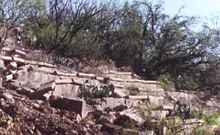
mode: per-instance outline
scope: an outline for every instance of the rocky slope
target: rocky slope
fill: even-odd
[[[121,72],[108,70],[98,74],[91,74],[74,71],[68,72],[54,65],[43,62],[34,61],[27,56],[32,52],[19,48],[4,47],[1,51],[0,64],[1,73],[0,106],[0,134],[22,134],[26,135],[33,134],[39,135],[58,134],[66,134],[70,135],[75,134],[89,135],[104,134],[112,134],[116,135],[122,134],[126,135],[131,134],[158,135],[175,134],[197,134],[196,129],[209,129],[210,134],[219,134],[218,130],[220,121],[219,114],[214,119],[215,123],[209,124],[208,120],[203,117],[220,113],[220,102],[219,95],[210,95],[206,92],[200,92],[190,93],[185,91],[177,92],[165,91],[161,86],[159,81],[153,81],[141,80],[138,76],[130,72]]]

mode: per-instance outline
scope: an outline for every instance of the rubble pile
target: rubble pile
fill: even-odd
[[[164,135],[169,133],[176,134],[180,133],[191,134],[195,128],[200,127],[204,125],[204,121],[192,118],[192,110],[197,110],[203,107],[210,112],[219,112],[220,108],[220,103],[206,104],[202,101],[194,94],[185,94],[182,92],[168,92],[163,89],[158,81],[148,81],[139,79],[135,74],[128,72],[122,72],[112,71],[104,72],[98,76],[94,74],[83,73],[75,71],[70,72],[66,72],[55,65],[31,60],[27,58],[27,50],[5,47],[1,49],[0,64],[1,81],[0,92],[0,134],[35,134],[39,135],[58,134],[78,134],[95,135],[99,134],[130,135],[140,134],[153,135]],[[209,102],[215,102],[210,100]]]

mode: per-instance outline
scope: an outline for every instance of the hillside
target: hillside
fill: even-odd
[[[143,0],[118,1],[82,0],[1,0],[0,5],[0,135],[133,135],[220,135],[220,28],[217,20],[213,20],[215,27],[195,16],[183,16],[180,9],[170,16],[164,9],[165,1]],[[195,30],[199,23],[204,25],[199,26],[199,30]]]
[[[171,134],[188,134],[186,135],[196,134],[197,129],[204,129],[211,134],[219,134],[219,122],[220,102],[219,95],[210,95],[206,92],[194,92],[182,91],[178,92],[166,91],[161,87],[160,82],[149,80],[141,80],[138,76],[131,72],[123,72],[108,70],[98,74],[84,73],[72,70],[71,72],[52,64],[41,61],[34,61],[29,54],[33,54],[33,50],[26,50],[21,47],[17,48],[9,46],[2,48],[0,60],[1,64],[1,93],[0,110],[1,116],[0,125],[0,134],[16,135],[21,134],[27,135],[28,134],[44,135],[53,134],[83,134],[93,135],[100,134],[112,134],[117,135],[121,134],[125,135],[132,134],[162,135]]]

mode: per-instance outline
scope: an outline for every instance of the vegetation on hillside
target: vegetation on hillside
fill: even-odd
[[[212,29],[205,25],[200,31],[193,31],[192,27],[199,21],[196,17],[182,16],[178,13],[174,16],[170,16],[164,13],[163,8],[163,3],[154,4],[147,0],[140,1],[126,2],[122,5],[117,5],[116,1],[75,0],[2,0],[0,3],[0,20],[1,24],[5,24],[9,28],[13,25],[18,26],[23,23],[24,33],[23,37],[26,41],[26,46],[41,49],[48,53],[52,53],[62,57],[75,58],[79,58],[84,57],[96,59],[111,59],[119,66],[128,66],[132,67],[133,71],[140,75],[146,79],[164,79],[175,83],[175,87],[179,89],[184,89],[209,88],[215,86],[215,91],[218,87],[218,80],[217,76],[219,56],[215,53],[219,42],[219,33],[218,29]]]

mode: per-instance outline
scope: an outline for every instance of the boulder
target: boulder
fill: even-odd
[[[137,130],[131,129],[127,129],[120,126],[108,123],[105,123],[102,128],[101,130],[107,134],[120,135],[139,135],[139,132]]]
[[[119,106],[127,106],[129,109],[129,107],[138,106],[138,104],[142,101],[129,99],[123,98],[116,98],[110,97],[108,98],[103,98],[104,102],[100,102],[100,105],[96,105],[97,108],[101,110],[105,110],[103,109],[108,108],[112,110]]]
[[[53,94],[53,95],[62,97],[71,98],[78,97],[79,91],[78,93],[79,87],[78,85],[70,84],[62,84],[64,85],[60,84],[56,84]]]
[[[138,112],[137,110],[132,109],[128,109],[126,110],[125,110],[119,113],[121,115],[127,116],[128,117],[133,120],[137,122],[138,125],[142,124],[142,122],[143,124],[145,120],[144,119]]]
[[[83,101],[80,99],[75,99],[71,98],[73,99],[63,97],[59,97],[51,96],[49,100],[51,106],[57,108],[62,109],[60,110],[65,110],[72,111],[76,113],[81,115],[82,117],[83,107]]]
[[[85,101],[83,99],[75,98],[58,97],[56,96],[50,96],[49,101],[49,102],[52,107],[57,108],[63,110],[67,110],[72,112],[76,112],[75,113],[80,115],[83,119],[84,118],[86,117],[88,113],[93,111],[93,108],[91,106],[87,105]]]

